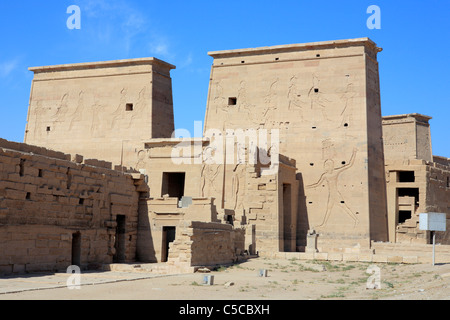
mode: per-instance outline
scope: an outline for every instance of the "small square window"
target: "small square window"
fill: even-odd
[[[315,93],[318,93],[319,91],[318,87],[317,89],[316,87],[314,90]]]
[[[237,98],[234,97],[230,97],[228,101],[228,105],[237,105]]]
[[[126,111],[133,111],[134,107],[132,103],[127,103],[126,106]]]
[[[47,132],[50,132],[51,131],[51,127],[48,126],[46,129]]]

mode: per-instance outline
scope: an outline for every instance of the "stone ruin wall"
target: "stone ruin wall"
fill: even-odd
[[[123,256],[115,258],[131,261],[135,259],[137,232],[139,194],[135,184],[139,184],[140,180],[134,180],[132,175],[111,170],[111,164],[103,161],[93,160],[85,160],[80,156],[75,156],[71,162],[71,155],[42,148],[0,139],[0,273],[66,270],[72,263],[72,238],[78,231],[81,235],[81,265],[84,267],[113,262],[115,252],[116,218],[118,214],[125,216],[125,232],[123,236]]]
[[[436,242],[443,244],[450,244],[450,161],[446,157],[433,156],[429,121],[431,117],[421,114],[413,113],[411,114],[396,115],[383,117],[383,137],[385,149],[387,189],[388,195],[389,229],[389,238],[390,242],[424,244],[431,243],[430,232],[419,229],[419,213],[434,212],[447,213],[447,232],[436,232]],[[400,211],[407,212],[412,211],[411,217],[405,221],[400,215]]]
[[[168,264],[177,265],[186,265],[187,267],[196,266],[204,266],[225,265],[237,262],[244,251],[245,235],[244,229],[236,228],[228,224],[208,222],[190,221],[185,220],[180,222],[177,232],[176,239],[170,246],[170,251]]]

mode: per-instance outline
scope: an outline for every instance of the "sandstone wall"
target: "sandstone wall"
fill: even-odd
[[[34,74],[30,95],[30,102],[24,142],[69,153],[78,153],[90,158],[107,160],[116,165],[122,164],[131,167],[138,165],[139,159],[135,154],[136,144],[142,140],[158,137],[170,137],[174,129],[172,86],[170,71],[174,66],[154,58],[124,60],[74,64],[29,68]]]
[[[137,232],[139,194],[135,185],[140,183],[131,175],[111,170],[111,163],[95,160],[83,160],[83,157],[70,155],[24,144],[0,140],[0,272],[22,272],[46,270],[64,270],[72,264],[73,242],[74,235],[78,234],[80,238],[80,260],[82,268],[92,264],[110,263],[115,261],[131,261],[135,259]],[[117,215],[125,218],[124,229],[117,238]]]
[[[387,182],[388,202],[390,241],[394,242],[427,244],[431,242],[430,233],[419,229],[419,217],[420,213],[431,212],[436,212],[447,213],[447,232],[436,232],[437,242],[444,244],[450,244],[450,167],[439,163],[431,162],[427,162],[423,160],[402,160],[392,161],[387,162],[386,168]],[[405,221],[400,223],[400,210],[412,211],[411,217]],[[410,172],[411,176],[409,180],[404,180],[401,175]],[[411,205],[408,205],[408,200],[412,201]]]
[[[301,188],[298,197],[298,212],[297,246],[305,246],[307,230],[314,229],[320,234],[319,242],[348,246],[357,245],[368,247],[371,240],[387,241],[387,230],[386,201],[381,121],[379,81],[377,55],[380,50],[373,42],[366,38],[358,39],[211,52],[214,62],[212,67],[207,109],[205,119],[205,130],[248,129],[279,130],[280,145],[279,153],[295,160],[298,171],[301,175]]]
[[[239,257],[244,251],[244,229],[234,229],[231,225],[211,222],[210,223],[185,220],[181,222],[177,230],[176,240],[171,244],[168,264],[185,264],[191,266],[210,266],[226,264],[230,264],[237,261]]]

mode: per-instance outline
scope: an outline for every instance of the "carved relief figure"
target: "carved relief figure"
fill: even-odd
[[[314,115],[315,115],[314,120],[319,121],[333,121],[328,117],[327,110],[327,105],[330,105],[330,101],[328,100],[320,89],[320,80],[317,74],[314,74],[312,80],[313,84],[309,91],[308,96],[311,102],[311,109]]]
[[[201,193],[202,197],[206,197],[217,196],[219,193],[216,188],[215,183],[216,183],[216,179],[219,173],[220,165],[214,163],[212,154],[213,150],[211,147],[207,147],[204,152],[205,156],[204,163],[202,167],[201,178]]]
[[[326,182],[328,187],[328,194],[327,207],[325,215],[322,223],[315,228],[318,228],[326,226],[327,222],[334,207],[337,206],[339,207],[352,218],[354,222],[355,227],[359,221],[356,214],[346,205],[343,197],[338,189],[338,179],[340,174],[344,171],[352,167],[354,163],[357,150],[354,148],[350,163],[343,166],[339,168],[335,168],[334,160],[329,159],[325,161],[324,166],[325,172],[321,176],[318,182],[311,185],[306,186],[306,188],[316,188],[324,182]]]
[[[290,80],[290,82],[288,92],[288,110],[290,111],[294,111],[299,113],[301,119],[303,120],[303,114],[302,105],[300,99],[301,95],[298,88],[296,83],[298,78],[294,75]]]
[[[146,152],[144,150],[140,150],[138,153],[138,160],[135,166],[138,171],[146,168],[146,164],[145,160]]]
[[[232,209],[236,212],[238,211],[242,211],[244,207],[243,202],[244,195],[245,191],[245,186],[243,182],[245,181],[245,165],[241,164],[237,164],[233,170],[232,181],[232,201],[233,205]]]
[[[77,107],[73,114],[72,113],[69,127],[69,131],[72,130],[73,127],[76,121],[77,122],[82,121],[82,117],[84,112],[85,103],[84,105],[84,92],[82,91],[80,91],[78,99]]]
[[[136,120],[141,119],[145,116],[145,114],[147,107],[147,103],[145,98],[146,90],[147,89],[144,85],[144,88],[139,92],[139,96],[134,108],[134,109],[129,118],[129,120],[127,128],[130,128],[131,126]]]
[[[97,100],[92,107],[93,117],[92,115],[91,133],[91,137],[95,137],[104,136],[103,127],[104,120],[101,120],[101,117],[104,113],[104,106],[100,104],[98,100]]]
[[[254,109],[254,106],[249,104],[248,102],[247,95],[247,90],[246,81],[241,81],[240,86],[238,92],[237,100],[239,105],[239,113],[244,117],[247,124],[251,124],[258,125],[260,122],[255,113],[255,112],[251,110]]]
[[[216,113],[218,113],[218,111],[223,111],[226,105],[225,99],[223,95],[223,89],[219,80],[215,83],[214,88],[213,100],[215,107]]]
[[[116,127],[122,116],[124,111],[125,111],[125,107],[127,102],[127,88],[123,88],[120,93],[120,96],[119,103],[116,109],[112,114],[111,127],[111,129],[116,128]]]
[[[41,108],[41,101],[37,99],[33,114],[35,122],[34,129],[34,137],[39,140],[42,136],[42,134],[44,131],[43,126],[41,129],[40,125],[43,123],[40,123],[42,118],[44,118],[45,108]],[[33,110],[33,108],[30,109]]]
[[[58,106],[54,116],[56,122],[62,122],[65,120],[65,116],[68,110],[68,102],[69,94],[67,93],[65,94],[64,94]]]
[[[277,118],[278,106],[278,97],[277,93],[279,78],[276,78],[276,80],[272,82],[269,89],[268,94],[264,97],[265,107],[264,111],[262,115],[262,121],[265,125],[266,128],[267,126],[267,121],[270,120],[269,123],[271,123]]]
[[[341,124],[342,125],[345,123],[349,123],[350,121],[350,117],[353,113],[352,108],[354,104],[354,98],[356,95],[356,91],[355,93],[353,83],[349,82],[348,81],[345,91],[340,97],[341,100],[343,104],[343,108],[341,113],[340,115],[342,119]]]

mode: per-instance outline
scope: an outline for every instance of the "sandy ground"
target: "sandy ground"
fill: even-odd
[[[374,264],[354,262],[337,262],[290,260],[280,260],[257,258],[229,267],[221,267],[209,273],[162,276],[138,273],[104,272],[90,272],[81,274],[81,286],[79,290],[69,290],[66,285],[69,274],[41,274],[0,278],[0,300],[160,300],[326,300],[330,299],[349,300],[429,300],[450,300],[450,264],[442,264],[438,265],[422,264],[405,265],[401,264],[375,264],[379,272],[379,283],[382,288],[366,289],[369,277],[378,275],[367,273],[368,268]],[[204,275],[214,275],[214,284],[210,286],[203,284]],[[268,271],[267,277],[260,277],[259,272],[262,268]]]

